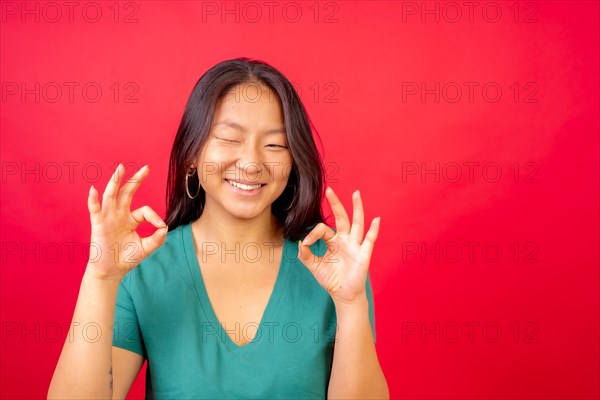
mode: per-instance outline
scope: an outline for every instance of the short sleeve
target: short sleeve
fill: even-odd
[[[118,289],[115,310],[112,345],[118,347],[135,352],[146,359],[146,353],[135,307],[130,291],[131,280],[129,275],[125,275],[121,281]]]
[[[366,288],[366,293],[369,305],[368,308],[369,314],[369,318],[372,330],[374,342],[376,343],[376,336],[375,321],[374,302],[371,284],[370,279],[370,275],[371,274],[367,273]]]

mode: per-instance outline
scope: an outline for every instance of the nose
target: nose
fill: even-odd
[[[263,153],[259,147],[258,141],[254,139],[256,135],[252,135],[248,139],[242,142],[241,146],[239,146],[239,151],[236,163],[236,168],[241,179],[256,182],[260,182],[261,176],[263,172],[265,159]]]

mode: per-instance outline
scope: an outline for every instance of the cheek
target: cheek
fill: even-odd
[[[293,165],[291,158],[289,158],[289,159],[282,163],[282,166],[278,172],[278,179],[280,179],[286,182],[289,178]]]
[[[208,146],[204,154],[203,153],[203,158],[205,162],[218,163],[224,162],[231,157],[231,152],[218,146]]]

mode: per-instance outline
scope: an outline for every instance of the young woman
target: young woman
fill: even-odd
[[[92,185],[87,202],[91,220],[91,241],[103,251],[88,262],[74,313],[73,330],[91,323],[105,333],[98,340],[66,340],[48,392],[48,398],[125,398],[144,362],[147,358],[146,398],[184,399],[251,398],[269,399],[290,398],[389,398],[388,387],[377,358],[375,347],[374,307],[368,269],[379,228],[379,217],[373,220],[365,236],[363,206],[358,190],[352,196],[352,221],[331,187],[324,190],[335,217],[335,229],[326,225],[321,212],[325,171],[312,136],[311,125],[300,99],[290,82],[278,70],[263,62],[240,58],[219,63],[201,77],[191,94],[173,145],[169,168],[166,223],[147,205],[130,212],[132,197],[149,171],[146,165],[120,187],[125,169],[120,165],[104,189],[100,206],[97,191]],[[135,230],[144,220],[158,228],[151,236],[142,239]]]

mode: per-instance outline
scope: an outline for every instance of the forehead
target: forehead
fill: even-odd
[[[226,93],[217,104],[214,117],[214,124],[226,119],[231,119],[237,121],[241,124],[246,125],[283,124],[283,111],[280,100],[273,90],[264,85],[250,84],[246,84],[236,86]]]
[[[232,87],[225,92],[221,101],[225,100],[242,99],[254,103],[258,101],[267,99],[272,102],[278,101],[279,99],[275,91],[265,84],[253,82],[246,82],[248,83],[239,84]]]

